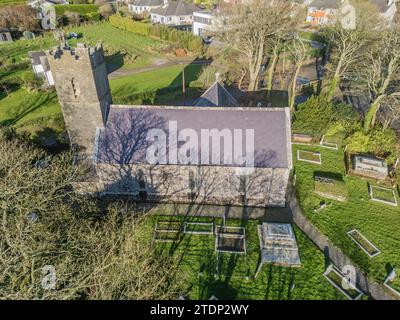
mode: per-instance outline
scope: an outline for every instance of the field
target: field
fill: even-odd
[[[392,267],[400,265],[400,208],[376,202],[369,201],[368,180],[350,176],[344,178],[348,192],[347,202],[332,201],[331,205],[315,214],[314,209],[319,206],[321,199],[314,191],[314,177],[316,173],[321,171],[339,175],[345,176],[344,156],[342,152],[315,146],[301,146],[293,145],[293,154],[296,177],[296,189],[299,200],[304,213],[310,221],[334,242],[338,246],[358,265],[369,275],[373,277],[379,282],[383,282]],[[370,241],[381,250],[381,254],[371,259],[361,250],[346,233],[353,229],[357,229]],[[317,167],[313,164],[297,161],[295,155],[298,148],[321,152],[323,160],[322,165]]]
[[[304,299],[345,299],[345,296],[329,285],[323,275],[327,263],[322,252],[295,226],[294,229],[298,243],[302,266],[298,268],[289,268],[265,265],[256,279],[254,278],[259,255],[259,243],[257,231],[258,221],[227,220],[226,225],[246,227],[246,254],[215,253],[215,235],[208,235],[182,234],[180,241],[176,243],[166,242],[156,243],[156,249],[161,254],[172,254],[179,257],[181,274],[185,276],[186,290],[183,294],[190,299],[208,299],[213,295],[219,299]],[[202,218],[191,218],[191,222],[215,222],[216,226],[222,223],[222,219]],[[149,227],[149,235],[151,235],[157,219],[154,217]],[[178,219],[183,222],[183,218],[175,218],[163,217],[163,219]]]
[[[74,45],[78,42],[84,42],[91,45],[95,45],[99,42],[103,43],[106,53],[106,58],[108,63],[113,65],[118,68],[120,67],[129,68],[143,67],[151,64],[153,58],[160,57],[160,51],[167,46],[167,43],[160,40],[146,37],[127,31],[115,28],[109,22],[103,22],[77,27],[70,27],[66,29],[66,32],[73,32],[81,34],[82,38],[72,40],[70,44]]]
[[[147,72],[133,75],[111,80],[110,82],[113,99],[113,103],[118,104],[182,104],[183,100],[182,87],[182,74],[183,66],[171,66],[158,69],[154,71]],[[201,69],[201,65],[189,65],[185,67],[185,82],[188,90],[187,95],[188,99],[191,97],[198,97],[200,93],[194,88],[189,88],[190,82],[196,80]]]

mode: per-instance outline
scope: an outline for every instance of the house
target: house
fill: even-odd
[[[37,10],[37,17],[41,25],[44,30],[54,30],[57,24],[56,19],[56,13],[54,7],[56,5],[67,5],[70,3],[65,0],[28,0],[28,6],[29,6]]]
[[[343,3],[343,0],[315,0],[308,4],[308,7],[306,21],[307,22],[314,26],[323,25],[330,23],[338,12]],[[395,0],[367,0],[375,6],[382,17],[390,24],[394,17],[397,10]]]
[[[193,19],[192,30],[193,34],[198,36],[207,37],[207,32],[212,32],[214,27],[215,29],[216,21],[216,12],[214,11],[203,10],[201,11],[195,11],[193,14]]]
[[[331,22],[341,5],[342,4],[341,0],[315,0],[308,5],[306,21],[307,22],[314,26],[319,25],[323,25],[327,24]]]
[[[11,42],[13,41],[12,36],[9,29],[4,28],[0,28],[0,43]]]
[[[253,208],[286,207],[286,191],[292,166],[290,122],[289,108],[261,108],[239,107],[221,83],[215,83],[197,106],[117,105],[113,104],[102,47],[89,48],[79,43],[76,48],[56,48],[46,53],[55,80],[55,84],[71,143],[79,153],[79,158],[89,162],[96,171],[89,181],[80,184],[80,190],[92,190],[98,196],[127,197],[139,201],[158,203],[181,203],[244,206]]]
[[[193,12],[200,10],[194,4],[185,2],[180,0],[178,1],[170,1],[162,6],[158,8],[151,10],[151,23],[157,23],[175,27],[178,27],[182,29],[191,29],[193,21]]]
[[[32,51],[28,53],[34,73],[37,78],[42,79],[45,81],[48,86],[52,86],[54,85],[54,81],[53,77],[46,55],[44,51]]]
[[[130,12],[138,14],[141,14],[145,12],[149,12],[153,9],[155,9],[167,4],[169,0],[134,0],[128,4],[129,13]]]

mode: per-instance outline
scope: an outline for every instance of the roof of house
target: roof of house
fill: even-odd
[[[145,6],[149,7],[154,6],[160,6],[164,4],[164,0],[134,0],[130,3],[136,6]]]
[[[337,9],[342,5],[341,0],[315,0],[309,4],[309,7],[323,8],[326,9]]]
[[[170,1],[168,4],[158,8],[150,10],[152,14],[153,13],[163,16],[177,16],[192,15],[194,11],[198,11],[199,9],[198,7],[191,3],[189,3],[181,1]]]
[[[10,32],[10,30],[6,28],[0,28],[0,32],[4,33],[9,32]]]
[[[38,65],[42,64],[41,60],[40,58],[44,56],[45,57],[46,55],[44,51],[30,51],[28,54],[29,58],[30,58],[33,65]]]
[[[222,107],[239,107],[239,103],[237,101],[227,90],[223,85],[216,81],[195,103],[194,106]]]
[[[369,2],[370,2],[377,7],[378,11],[382,13],[386,12],[390,7],[390,6],[394,4],[395,6],[395,2],[393,0],[393,2],[389,7],[387,0],[369,0]]]
[[[220,131],[228,128],[234,137],[234,130],[242,130],[242,154],[246,153],[246,132],[254,132],[254,167],[275,168],[291,168],[290,121],[288,108],[228,108],[192,107],[138,106],[125,106],[111,105],[106,126],[99,130],[96,141],[95,150],[95,158],[98,163],[106,163],[119,165],[128,164],[149,164],[146,155],[148,148],[155,143],[153,139],[146,138],[152,129],[161,129],[169,138],[175,130],[170,126],[172,122],[176,124],[178,135],[181,130],[190,128],[192,134],[196,133],[200,141],[204,130],[216,129]],[[242,163],[225,164],[223,160],[226,145],[225,139],[221,139],[218,149],[213,148],[213,142],[209,143],[208,155],[215,154],[217,149],[220,153],[220,162],[211,165],[236,167],[243,167],[247,165]],[[199,140],[195,149],[198,155],[197,163],[191,165],[209,165],[211,164],[200,157],[202,144]],[[168,156],[165,164],[174,165],[182,165],[178,160]],[[186,144],[181,140],[177,145]]]

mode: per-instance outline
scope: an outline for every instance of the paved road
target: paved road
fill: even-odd
[[[211,63],[211,60],[201,59],[196,60],[190,59],[178,59],[174,60],[164,59],[153,59],[152,64],[146,67],[129,69],[120,68],[108,74],[109,79],[113,79],[127,76],[131,75],[138,74],[170,66],[183,65],[195,64],[200,65],[206,65]]]

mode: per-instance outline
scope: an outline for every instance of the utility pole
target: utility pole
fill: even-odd
[[[185,107],[186,103],[186,96],[185,79],[185,65],[186,64],[182,63],[183,64],[182,73],[182,86],[183,100],[183,104]]]

